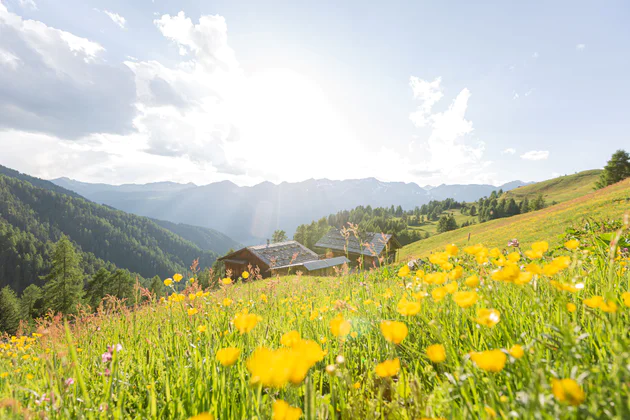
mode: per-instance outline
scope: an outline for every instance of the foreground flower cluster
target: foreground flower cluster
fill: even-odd
[[[217,292],[199,290],[192,274],[186,282],[180,273],[163,283],[172,291],[167,299],[112,315],[87,315],[67,329],[61,323],[49,322],[29,336],[12,337],[0,344],[0,417],[40,415],[46,417],[195,418],[199,419],[262,418],[285,419],[310,418],[599,418],[606,417],[629,418],[630,350],[630,296],[627,252],[571,239],[554,249],[544,240],[525,247],[488,248],[480,244],[461,247],[450,245],[425,260],[342,277],[308,278],[299,275],[242,284],[225,279]]]

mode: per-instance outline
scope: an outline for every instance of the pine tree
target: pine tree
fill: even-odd
[[[74,313],[76,310],[76,306],[81,300],[83,296],[83,280],[84,274],[80,268],[80,257],[76,252],[73,245],[64,234],[56,244],[52,255],[51,268],[50,273],[45,277],[44,294],[45,307],[64,314]]]
[[[107,294],[109,279],[111,274],[108,270],[104,268],[100,268],[88,281],[86,292],[86,301],[92,308],[96,308],[100,303],[103,297]]]
[[[271,242],[273,243],[277,243],[287,241],[288,239],[286,232],[283,230],[275,230],[272,236],[272,238]]]
[[[13,334],[18,330],[20,319],[20,305],[19,300],[16,294],[9,286],[6,286],[0,290],[0,332],[5,332],[9,334]]]
[[[165,296],[165,287],[163,282],[160,277],[156,275],[156,276],[153,277],[149,286],[150,291],[154,296],[156,300],[160,299],[160,298]],[[201,276],[199,275],[198,274],[197,279],[199,281]],[[205,270],[201,272],[203,273]]]
[[[118,269],[110,276],[108,284],[108,294],[113,296],[119,299],[128,299],[127,305],[131,303],[130,301],[133,296],[133,290],[134,280],[130,272],[122,269]]]
[[[26,320],[40,317],[43,313],[43,290],[38,286],[34,284],[31,284],[23,291],[20,299],[21,317]]]
[[[608,162],[600,176],[599,180],[596,184],[596,188],[599,189],[613,184],[630,177],[630,154],[624,150],[617,150]]]

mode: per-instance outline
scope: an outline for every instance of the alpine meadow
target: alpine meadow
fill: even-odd
[[[263,420],[630,419],[630,163],[627,77],[630,5],[620,0],[480,4],[462,1],[283,2],[279,0],[126,2],[118,0],[0,0],[0,419],[106,419]]]

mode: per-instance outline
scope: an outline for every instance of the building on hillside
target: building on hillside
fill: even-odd
[[[363,266],[367,268],[374,267],[396,261],[397,254],[397,250],[402,247],[395,235],[391,234],[368,232],[360,234],[358,238],[351,232],[346,239],[341,231],[335,228],[331,228],[315,245],[316,249],[320,250],[328,255],[332,254],[333,257],[346,256],[350,259],[353,265],[358,265],[359,258],[363,257]]]
[[[264,278],[276,273],[280,274],[295,273],[299,271],[307,275],[329,275],[333,273],[335,267],[339,267],[349,262],[347,258],[333,258],[320,260],[317,254],[296,241],[286,241],[275,243],[246,247],[218,259],[224,262],[226,271],[230,270],[232,277],[238,278],[242,272],[257,268]]]

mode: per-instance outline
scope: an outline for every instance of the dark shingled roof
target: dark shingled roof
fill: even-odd
[[[272,268],[298,264],[308,261],[317,260],[318,255],[296,241],[286,241],[284,242],[274,243],[267,245],[260,245],[247,247],[247,249]],[[295,259],[292,257],[297,254]]]
[[[399,248],[400,244],[392,234],[386,234],[369,232],[360,235],[361,242],[351,233],[347,240],[347,253],[362,254],[368,256],[378,256],[382,253],[390,239],[394,242],[389,245]],[[314,245],[318,248],[327,249],[345,252],[346,240],[338,229],[333,228]]]

